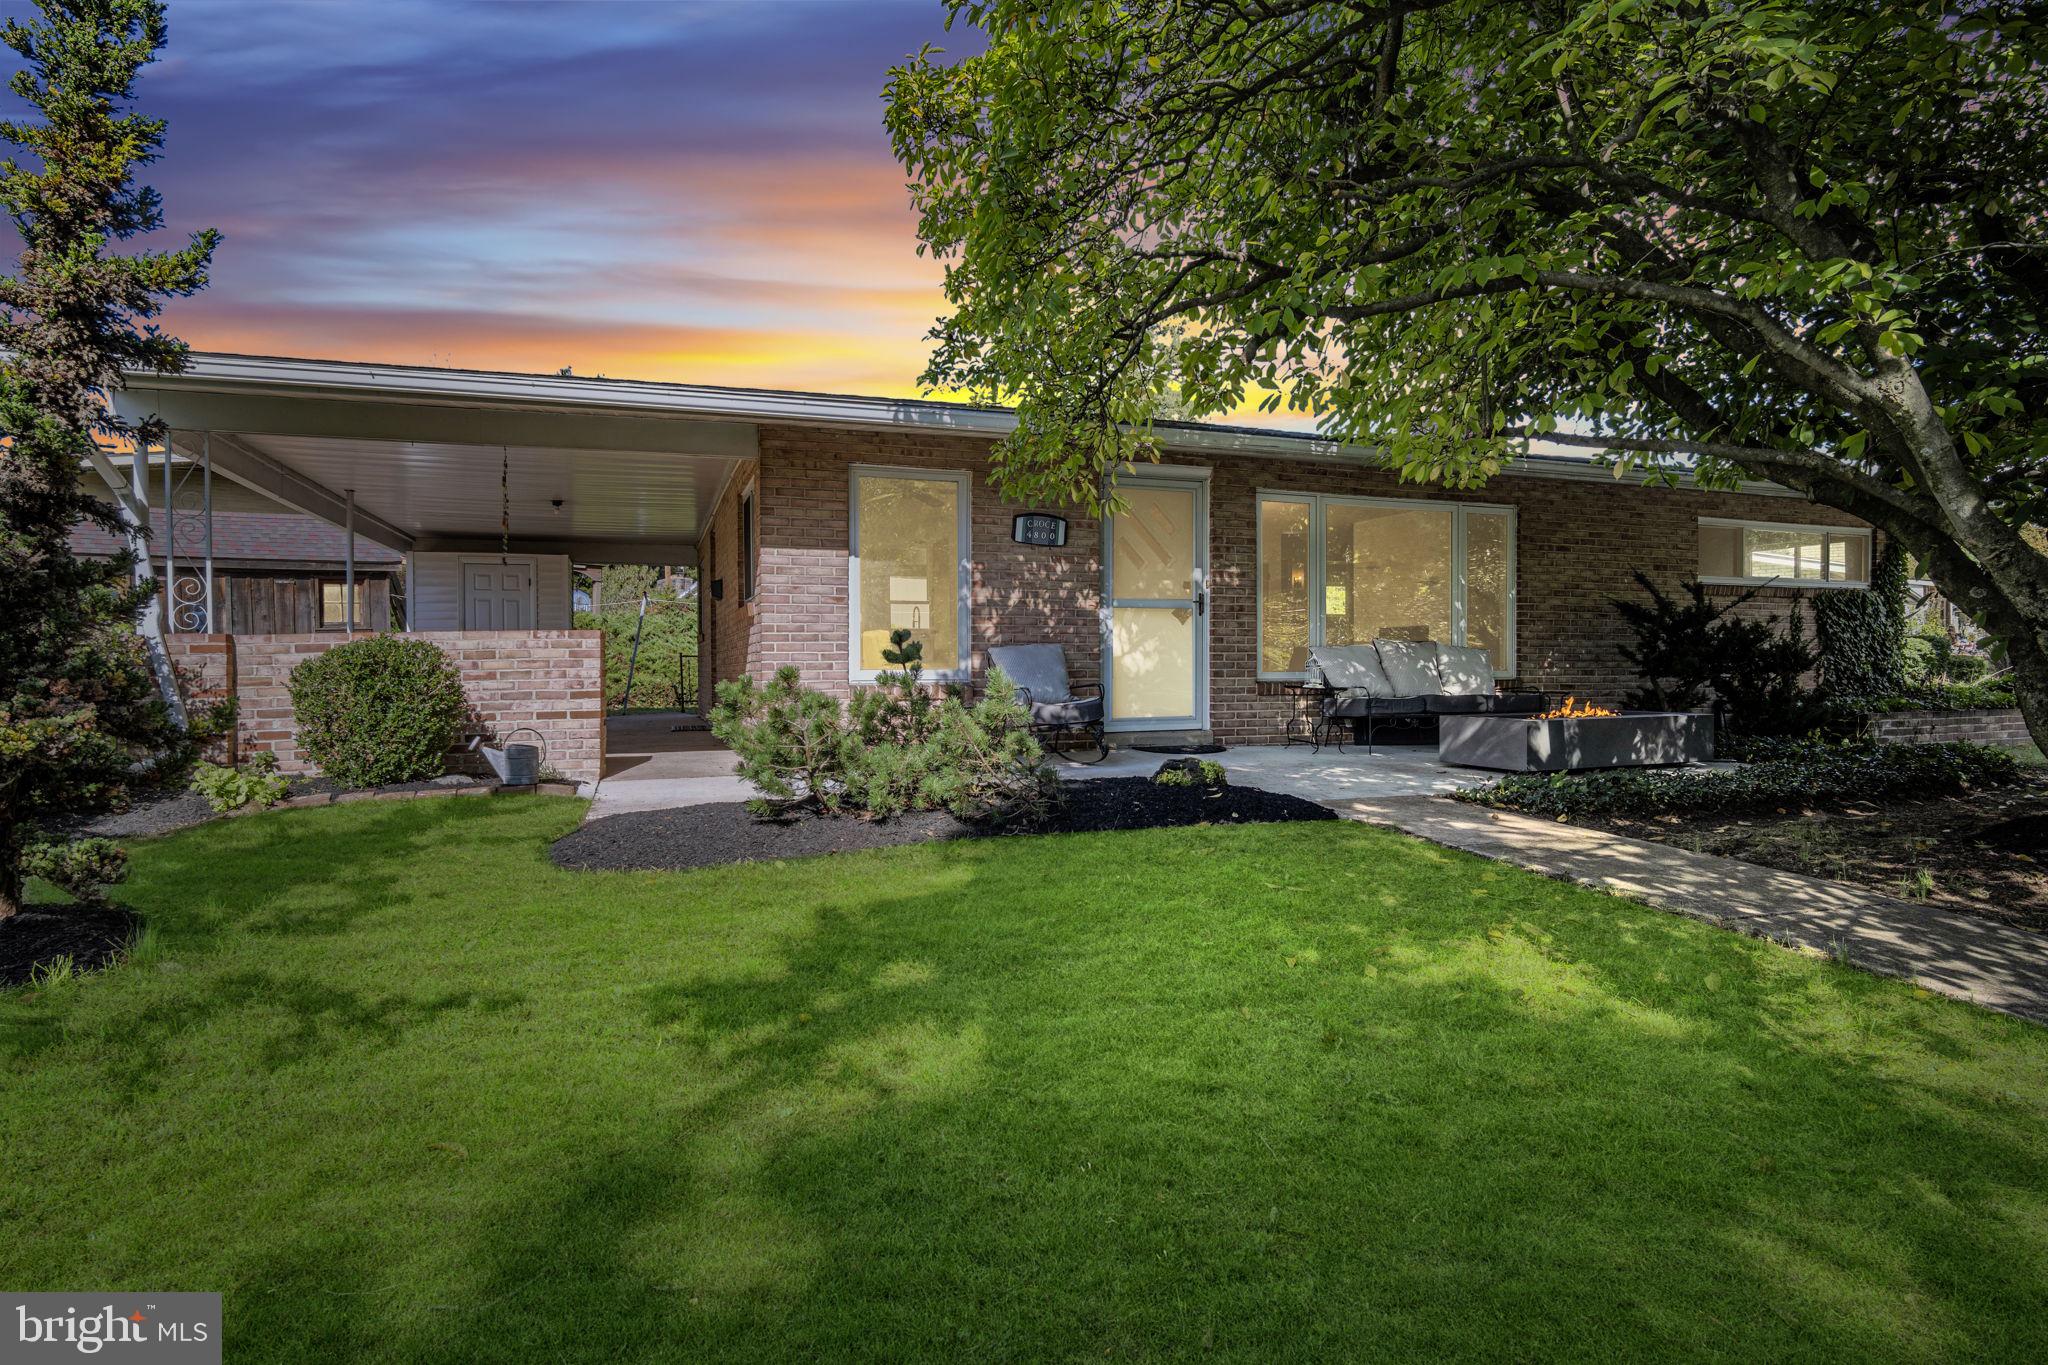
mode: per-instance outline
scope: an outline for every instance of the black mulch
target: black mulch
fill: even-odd
[[[1212,793],[1204,788],[1165,786],[1137,777],[1085,780],[1063,784],[1064,804],[1046,823],[1027,830],[977,828],[944,813],[920,813],[881,821],[802,814],[771,820],[756,819],[741,803],[721,803],[616,815],[590,822],[554,843],[550,856],[562,867],[590,870],[671,870],[1016,833],[1079,833],[1212,824],[1261,823],[1336,819],[1335,812],[1312,801],[1250,787],[1229,786]]]
[[[87,819],[53,822],[59,833],[124,839],[156,836],[221,818],[201,795],[188,789],[172,788],[138,793],[127,809],[95,815]],[[294,777],[287,788],[287,798],[350,791],[328,777]],[[394,784],[373,789],[380,792],[400,792],[450,790],[481,784],[483,779],[466,777],[459,783],[444,779]]]
[[[48,909],[29,909],[0,920],[0,988],[28,984],[36,969],[68,956],[79,971],[101,968],[122,954],[133,939],[140,921],[132,912],[116,907],[61,906]]]
[[[1151,754],[1193,756],[1220,754],[1227,751],[1224,745],[1211,743],[1196,743],[1192,744],[1140,745],[1133,746],[1137,751]]]

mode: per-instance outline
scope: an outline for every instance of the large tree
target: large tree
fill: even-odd
[[[165,125],[128,109],[136,73],[155,56],[165,37],[164,7],[155,0],[43,0],[40,22],[10,21],[0,36],[24,61],[9,87],[35,111],[29,119],[0,122],[0,136],[31,158],[0,163],[0,199],[20,238],[14,274],[0,279],[0,428],[9,439],[0,456],[0,919],[21,908],[25,875],[36,871],[87,897],[120,873],[118,853],[100,841],[73,841],[51,833],[51,821],[119,802],[131,786],[187,755],[193,736],[174,725],[131,623],[155,585],[132,583],[133,560],[83,561],[71,554],[68,534],[81,520],[117,527],[115,511],[85,488],[80,475],[98,440],[127,445],[164,438],[161,429],[122,423],[107,402],[126,370],[181,369],[185,348],[150,325],[163,299],[202,288],[217,234],[203,231],[178,251],[117,254],[109,246],[160,226],[159,198],[132,177],[160,148]]]
[[[927,382],[1015,402],[1020,430],[999,452],[1000,474],[1018,491],[1092,502],[1116,463],[1146,446],[1148,415],[1168,392],[1196,413],[1230,412],[1262,392],[1319,414],[1330,435],[1376,449],[1405,476],[1469,486],[1496,472],[1533,434],[1585,445],[1626,466],[1693,469],[1710,484],[1765,477],[1867,520],[1901,541],[2009,650],[2031,733],[2048,744],[2048,560],[2021,532],[2048,517],[2048,230],[2047,38],[2035,8],[2018,4],[1775,0],[1391,0],[1384,4],[1163,0],[1033,5],[997,1],[952,7],[987,36],[986,53],[955,62],[932,50],[892,74],[887,119],[955,310],[939,327]]]

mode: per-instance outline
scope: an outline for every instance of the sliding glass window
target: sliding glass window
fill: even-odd
[[[1274,493],[1260,495],[1258,513],[1259,676],[1278,679],[1300,676],[1311,646],[1365,644],[1377,638],[1428,640],[1488,648],[1501,675],[1513,675],[1514,533],[1512,509],[1406,500],[1364,499]]]

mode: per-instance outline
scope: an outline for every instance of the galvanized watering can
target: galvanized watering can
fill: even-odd
[[[502,784],[509,786],[527,786],[536,784],[545,758],[545,736],[530,727],[516,727],[503,738],[508,739],[520,733],[532,734],[540,744],[502,743],[501,748],[485,745],[481,733],[473,738],[469,747],[482,755]]]

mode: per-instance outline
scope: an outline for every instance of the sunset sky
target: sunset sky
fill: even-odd
[[[894,395],[916,394],[926,331],[943,307],[937,266],[915,255],[914,219],[880,119],[886,70],[929,40],[960,54],[973,49],[973,31],[945,34],[938,0],[696,4],[499,2],[171,0],[169,49],[140,83],[139,104],[169,120],[168,152],[148,177],[164,194],[173,231],[216,225],[225,235],[209,291],[170,310],[169,328],[200,349],[540,371]]]

